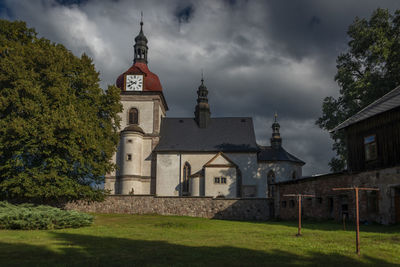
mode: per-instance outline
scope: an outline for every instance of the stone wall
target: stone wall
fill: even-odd
[[[217,199],[209,197],[164,197],[146,196],[124,195],[113,195],[106,198],[105,202],[94,202],[80,201],[67,203],[64,208],[86,212],[105,213],[147,214],[172,215],[199,217],[221,219],[244,220],[268,220],[270,216],[269,209],[271,200],[263,198],[245,199]]]
[[[342,220],[344,215],[350,220],[354,220],[355,216],[355,196],[354,191],[333,191],[332,188],[343,187],[352,187],[354,186],[380,188],[378,192],[374,193],[371,191],[360,191],[359,198],[360,220],[385,224],[394,223],[398,222],[398,214],[400,210],[396,200],[400,189],[400,167],[373,171],[364,172],[355,174],[341,173],[331,174],[314,177],[305,178],[277,184],[277,196],[275,206],[276,213],[280,219],[292,219],[297,218],[298,210],[298,205],[297,200],[293,197],[285,197],[286,194],[310,194],[316,196],[311,198],[304,198],[302,204],[302,209],[303,217],[308,217],[318,219],[329,219]]]

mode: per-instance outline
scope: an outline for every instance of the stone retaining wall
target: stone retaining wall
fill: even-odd
[[[163,197],[149,196],[127,195],[115,195],[108,196],[104,202],[95,202],[79,201],[67,203],[64,208],[86,212],[105,213],[145,214],[174,215],[221,219],[244,220],[268,220],[270,216],[269,208],[272,200],[263,198],[249,199],[216,199],[208,197]]]

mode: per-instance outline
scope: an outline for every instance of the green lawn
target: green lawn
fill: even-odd
[[[0,230],[0,266],[174,266],[258,266],[262,265],[277,266],[293,265],[326,266],[366,266],[372,264],[376,266],[400,266],[400,226],[361,226],[361,257],[355,256],[354,233],[353,228],[346,231],[341,230],[341,225],[334,223],[313,223],[304,221],[303,237],[296,237],[297,229],[296,222],[273,222],[263,223],[227,221],[185,217],[148,215],[112,215],[96,214],[94,226],[75,229],[20,231]]]

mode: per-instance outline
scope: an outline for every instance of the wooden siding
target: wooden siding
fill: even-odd
[[[400,106],[398,108],[382,113],[350,126],[346,130],[348,157],[348,171],[355,172],[390,167],[400,164]],[[365,137],[370,135],[376,135],[377,151],[377,159],[372,161],[365,161],[364,138]]]

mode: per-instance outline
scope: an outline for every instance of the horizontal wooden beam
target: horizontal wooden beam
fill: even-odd
[[[315,197],[315,195],[311,195],[299,194],[286,194],[282,196],[289,197]]]
[[[377,188],[367,188],[357,187],[354,187],[350,188],[333,188],[331,189],[335,191],[344,190],[366,190],[375,191],[379,191],[379,189]]]

